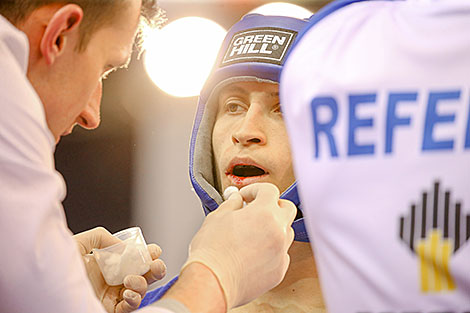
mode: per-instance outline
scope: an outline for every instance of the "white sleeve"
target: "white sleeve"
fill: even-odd
[[[106,312],[95,296],[86,274],[77,246],[67,225],[61,202],[65,195],[65,185],[61,176],[54,168],[54,141],[46,123],[44,111],[40,101],[25,75],[25,67],[16,54],[25,54],[27,45],[23,38],[13,31],[0,34],[0,100],[2,111],[0,115],[0,228],[1,235],[0,250],[4,255],[0,269],[0,275],[2,312]]]
[[[0,16],[0,105],[1,109],[0,120],[0,250],[3,256],[0,268],[0,295],[1,311],[10,313],[23,312],[48,313],[52,312],[83,313],[90,312],[97,313],[106,312],[95,295],[86,274],[84,266],[71,232],[67,226],[64,212],[61,203],[65,195],[65,185],[61,175],[54,168],[53,152],[55,147],[54,140],[48,129],[43,108],[40,100],[25,76],[27,55],[27,39],[15,30]],[[166,309],[150,308],[145,312],[168,313]]]

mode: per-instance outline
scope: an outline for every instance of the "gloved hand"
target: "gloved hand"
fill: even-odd
[[[98,227],[91,230],[80,233],[74,236],[84,261],[88,276],[98,298],[101,301],[107,312],[112,313],[127,313],[136,310],[139,306],[147,290],[149,284],[161,279],[166,275],[166,267],[163,261],[158,259],[161,253],[161,248],[154,244],[149,244],[148,249],[153,260],[149,271],[144,276],[134,275],[128,275],[124,280],[124,284],[119,286],[110,286],[106,284],[95,258],[90,253],[93,248],[104,248],[120,241],[116,238],[103,227]]]
[[[201,228],[192,240],[189,250],[189,257],[182,269],[194,262],[202,263],[210,269],[217,278],[225,296],[227,310],[237,306],[245,304],[276,286],[282,281],[289,265],[290,259],[287,252],[294,239],[294,232],[291,226],[296,214],[296,207],[292,202],[279,199],[279,191],[276,186],[266,183],[257,183],[245,187],[231,195],[228,200],[221,204],[218,209],[207,216]],[[243,201],[247,203],[243,208]]]

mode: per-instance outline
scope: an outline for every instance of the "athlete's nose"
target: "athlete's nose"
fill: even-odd
[[[252,105],[245,116],[241,122],[240,127],[236,129],[232,135],[232,140],[234,144],[241,144],[245,146],[253,144],[265,145],[267,141],[267,137],[263,129],[263,119],[264,117],[263,112]]]

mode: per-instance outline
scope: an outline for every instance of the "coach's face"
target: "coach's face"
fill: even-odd
[[[99,28],[91,36],[90,40],[83,51],[78,51],[77,47],[80,39],[79,26],[84,13],[79,6],[72,4],[57,7],[49,6],[51,16],[42,37],[38,39],[42,58],[32,58],[28,75],[33,86],[39,95],[44,105],[47,123],[56,141],[60,140],[61,136],[69,134],[76,124],[88,129],[97,128],[100,122],[100,106],[102,91],[102,79],[105,74],[128,63],[130,56],[139,20],[141,0],[125,0],[129,3],[123,7],[111,22]]]

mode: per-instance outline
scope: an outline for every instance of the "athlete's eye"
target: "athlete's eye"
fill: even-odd
[[[226,101],[225,108],[226,112],[233,114],[235,114],[243,112],[245,110],[245,106],[244,103],[239,100],[235,99],[229,99]]]
[[[234,103],[229,103],[228,106],[228,111],[232,113],[237,112],[240,106],[238,104]]]

